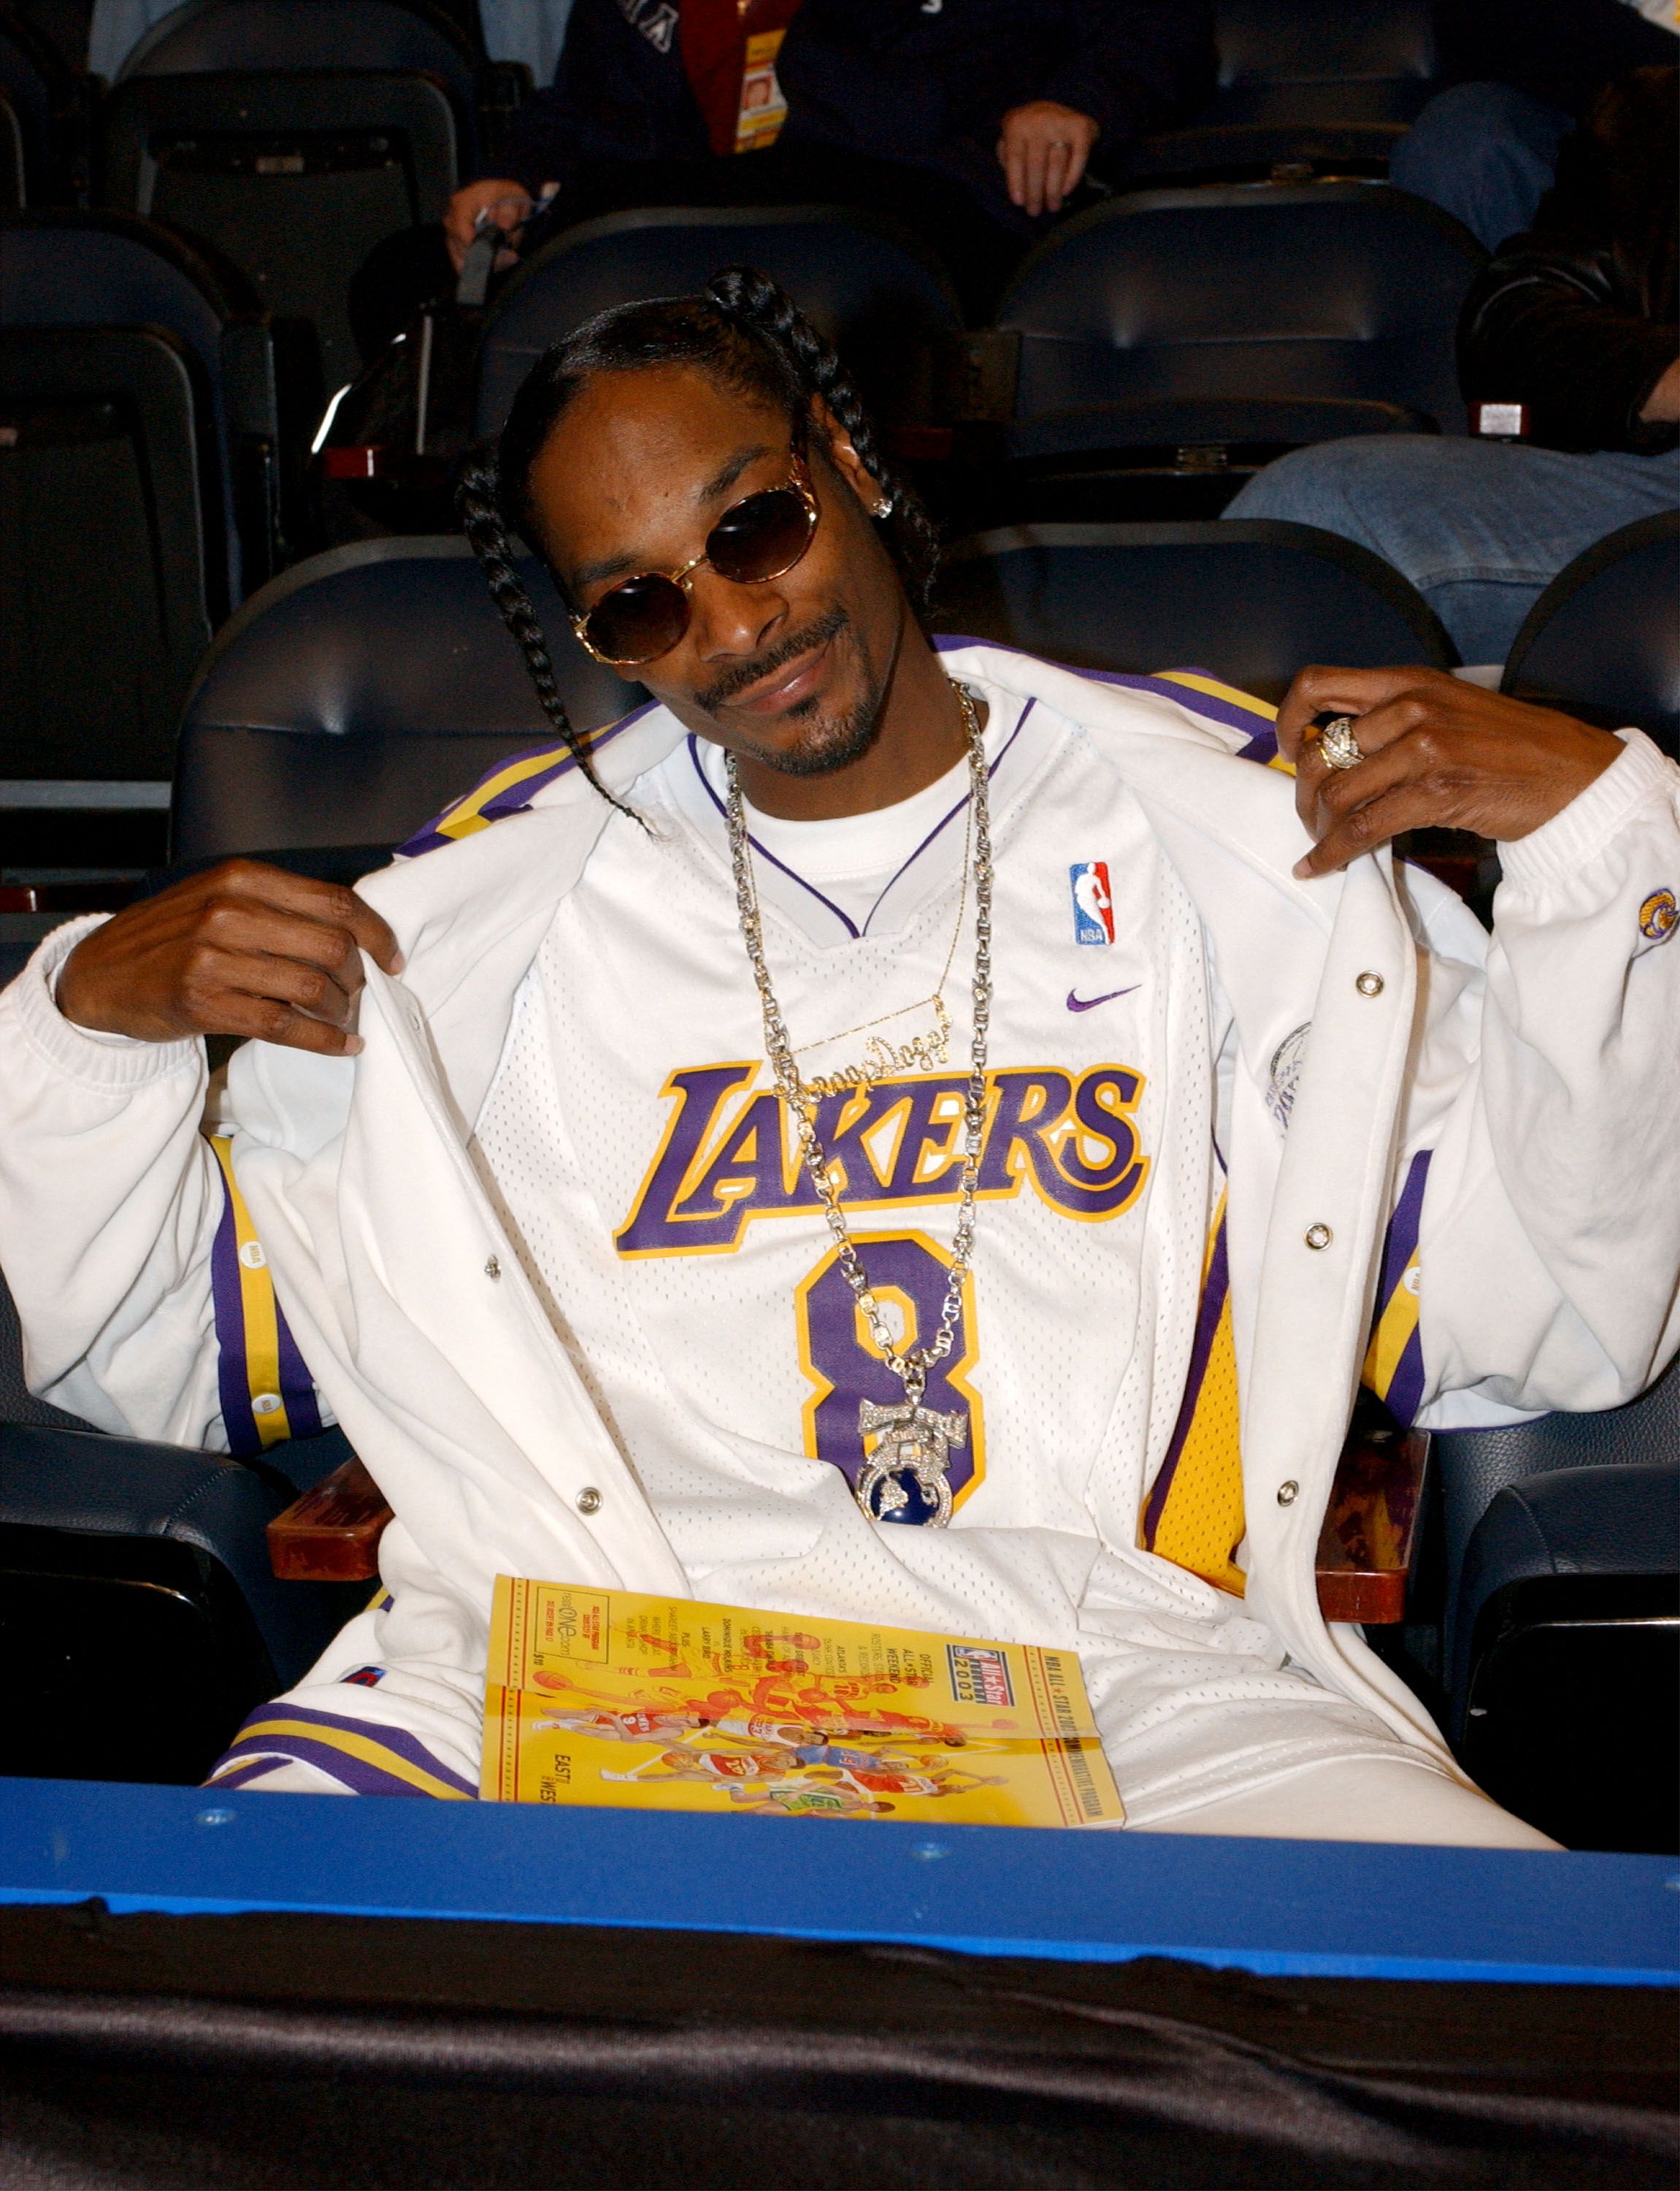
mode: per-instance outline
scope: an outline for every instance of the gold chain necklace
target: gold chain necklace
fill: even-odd
[[[863,1269],[841,1204],[838,1182],[815,1130],[816,1090],[803,1083],[768,968],[744,807],[734,756],[726,754],[727,817],[739,920],[760,999],[768,1058],[836,1246],[837,1261],[883,1357],[904,1389],[903,1403],[884,1408],[866,1399],[859,1403],[860,1438],[876,1437],[854,1482],[854,1496],[865,1514],[876,1521],[904,1511],[911,1496],[901,1478],[912,1477],[931,1526],[945,1526],[953,1509],[948,1473],[950,1450],[967,1445],[969,1426],[966,1412],[932,1410],[922,1404],[928,1371],[950,1352],[973,1254],[977,1191],[987,1110],[987,1052],[991,995],[990,943],[993,872],[989,817],[989,787],[979,714],[971,691],[953,681],[968,737],[975,931],[970,1071],[964,1097],[962,1175],[949,1281],[934,1335],[924,1344],[900,1349]]]
[[[795,1058],[834,1045],[931,1005],[936,1017],[935,1029],[895,1045],[877,1036],[867,1044],[862,1060],[799,1081],[802,1092],[809,1099],[875,1085],[882,1080],[914,1072],[936,1070],[948,1063],[951,1023],[943,995],[961,936],[967,908],[973,839],[973,804],[965,805],[965,832],[961,894],[949,948],[934,992],[929,997],[826,1037],[795,1047]]]

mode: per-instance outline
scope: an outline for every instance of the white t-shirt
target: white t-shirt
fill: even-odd
[[[953,812],[962,810],[968,794],[969,768],[967,756],[924,789],[883,810],[819,821],[792,821],[763,814],[747,802],[749,828],[758,858],[770,858],[820,889],[861,934],[885,886]],[[725,794],[724,756],[720,747],[697,744],[694,751],[702,774],[720,800]],[[946,856],[961,858],[962,832],[959,823]]]
[[[1318,1756],[1392,1753],[1376,1721],[1283,1665],[1278,1644],[1234,1597],[1137,1546],[1138,1509],[1171,1440],[1187,1379],[1208,1235],[1223,1178],[1215,1139],[1225,1012],[1196,912],[1139,805],[1084,731],[1040,703],[985,691],[994,852],[992,1092],[973,1262],[951,1355],[930,1375],[927,1403],[963,1418],[967,1438],[952,1454],[953,1525],[942,1530],[866,1519],[850,1488],[864,1458],[859,1403],[903,1397],[860,1318],[766,1067],[759,1005],[737,920],[716,750],[688,741],[629,794],[649,828],[612,817],[521,988],[502,1061],[476,1127],[480,1165],[530,1274],[699,1596],[765,1608],[1076,1648],[1133,1822],[1262,1783]],[[931,994],[949,949],[962,885],[967,765],[900,806],[834,823],[752,822],[767,959],[794,1044],[854,1027]],[[921,1335],[933,1328],[948,1281],[970,1034],[972,895],[945,993],[953,1023],[949,1064],[823,1101],[818,1130],[847,1175],[843,1204],[870,1282]],[[883,1030],[931,1028],[928,1010]]]

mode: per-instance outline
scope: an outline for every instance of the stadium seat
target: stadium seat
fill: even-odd
[[[1214,11],[1219,86],[1208,106],[1185,127],[1133,143],[1115,171],[1117,178],[1240,179],[1273,173],[1381,174],[1399,139],[1436,85],[1437,59],[1433,10],[1427,0],[1218,0]]]
[[[375,245],[394,232],[441,217],[460,168],[476,158],[474,57],[446,17],[399,0],[190,0],[148,33],[126,60],[102,125],[105,200],[208,241],[247,271],[275,315],[309,322],[316,331],[325,388],[352,378],[360,363],[346,307],[352,279]]]
[[[1433,433],[1433,421],[1401,405],[1338,397],[1220,396],[1138,400],[1053,413],[1022,420],[1007,430],[1004,460],[981,471],[972,484],[976,523],[1148,521],[1214,517],[1257,470],[1280,455],[1310,442],[1364,435]]]
[[[88,78],[67,64],[42,31],[17,10],[9,6],[0,16],[0,203],[6,206],[85,204],[88,182]]]
[[[554,740],[514,646],[500,620],[468,545],[463,538],[423,538],[353,543],[292,567],[249,602],[219,635],[184,710],[176,786],[172,851],[177,862],[302,847],[360,847],[369,866],[503,758]],[[564,698],[580,728],[610,721],[645,696],[592,661],[577,643],[548,578],[533,560],[521,567],[548,636]]]
[[[1202,119],[1210,123],[1341,122],[1356,121],[1410,122],[1434,88],[1436,51],[1433,9],[1428,0],[1215,0],[1215,39],[1218,59],[1218,88]]]
[[[9,778],[167,778],[180,702],[213,629],[250,579],[259,583],[279,553],[279,408],[269,329],[254,299],[235,276],[155,225],[120,216],[36,211],[10,214],[0,226],[0,399],[9,432],[4,458],[5,674]]]
[[[962,322],[949,278],[910,236],[872,214],[823,206],[733,208],[649,208],[603,216],[565,230],[531,258],[502,292],[485,325],[476,422],[480,435],[498,430],[520,383],[545,348],[597,312],[636,299],[694,293],[721,267],[745,263],[764,270],[782,284],[843,356],[877,414],[888,427],[933,417],[945,366],[956,361]]]
[[[421,72],[437,78],[469,128],[476,96],[475,51],[452,13],[420,0],[185,0],[139,40],[122,63],[117,80],[190,74],[334,70]]]
[[[1160,401],[1334,398],[1409,407],[1451,433],[1465,430],[1453,345],[1461,301],[1486,255],[1469,233],[1437,208],[1382,185],[1353,183],[1148,191],[1112,200],[1068,221],[1030,253],[1001,301],[996,326],[1019,345],[1012,415],[1019,422],[1064,413],[1091,413],[1093,436],[1112,431],[1100,407]]]
[[[0,210],[15,210],[28,202],[23,132],[16,109],[3,86],[0,84]]]
[[[1549,583],[1518,632],[1505,666],[1501,689],[1514,696],[1565,708],[1609,728],[1638,726],[1673,756],[1680,759],[1680,511],[1642,519],[1609,535],[1578,556]]]
[[[983,637],[1076,666],[1145,674],[1170,664],[1199,669],[1274,702],[1305,663],[1329,660],[1355,666],[1412,662],[1445,669],[1455,661],[1450,640],[1422,597],[1384,561],[1354,544],[1312,527],[1273,521],[1228,521],[1132,526],[1047,525],[996,529],[955,549],[941,576],[935,617],[939,629]]]
[[[345,1460],[349,1443],[337,1430],[271,1450],[260,1462],[105,1434],[31,1396],[25,1388],[17,1319],[9,1289],[0,1281],[0,1627],[9,1672],[9,1709],[0,1737],[0,1774],[197,1782],[252,1706],[298,1678],[369,1594],[366,1586],[276,1582],[270,1566],[265,1527],[303,1489]],[[88,1703],[105,1694],[117,1707],[94,1722]]]
[[[1598,1414],[1550,1414],[1529,1424],[1436,1434],[1435,1448],[1445,1536],[1446,1590],[1443,1643],[1450,1735],[1467,1766],[1495,1796],[1571,1846],[1676,1851],[1677,1816],[1671,1750],[1680,1678],[1680,1363],[1637,1402]]]

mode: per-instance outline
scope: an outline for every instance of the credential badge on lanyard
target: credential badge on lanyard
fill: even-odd
[[[768,149],[774,145],[787,117],[787,103],[776,75],[775,62],[786,31],[779,29],[747,37],[735,146],[737,153]]]

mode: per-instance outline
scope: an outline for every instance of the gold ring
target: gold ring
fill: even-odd
[[[1329,723],[1318,736],[1316,743],[1326,765],[1333,770],[1346,771],[1355,767],[1367,758],[1355,737],[1353,718],[1343,714]]]

